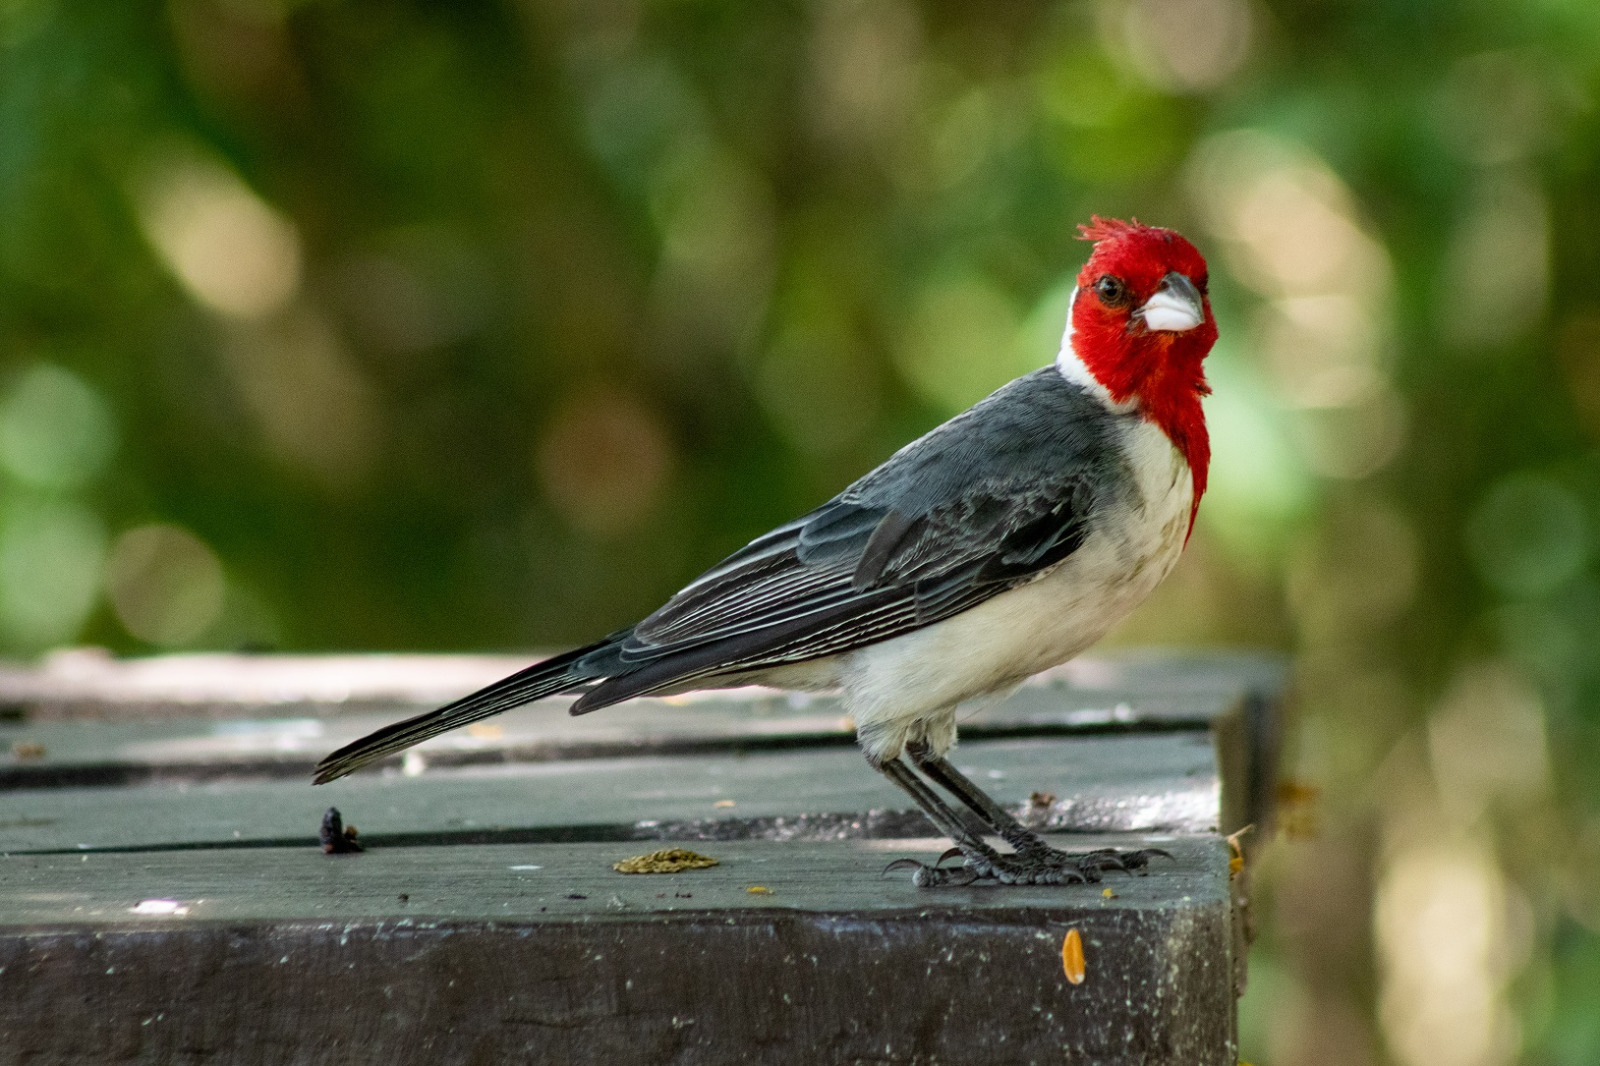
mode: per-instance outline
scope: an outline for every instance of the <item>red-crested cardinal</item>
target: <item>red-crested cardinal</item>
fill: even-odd
[[[570,713],[582,714],[634,697],[749,684],[840,692],[868,762],[906,791],[966,861],[959,868],[902,860],[917,884],[1092,882],[1107,867],[1141,871],[1154,851],[1065,853],[1050,847],[959,773],[944,757],[956,742],[956,705],[1007,688],[1086,649],[1137,606],[1172,569],[1186,542],[1206,483],[1210,447],[1200,399],[1209,391],[1201,365],[1218,335],[1207,297],[1207,264],[1190,242],[1171,230],[1095,217],[1080,233],[1096,244],[1077,281],[1056,363],[1019,378],[902,449],[827,503],[751,542],[688,585],[648,618],[592,644],[546,660],[437,710],[387,727],[330,754],[317,768],[316,782],[327,782],[430,737],[552,694],[578,694]],[[1010,853],[994,850],[933,788],[941,786],[1013,847]]]

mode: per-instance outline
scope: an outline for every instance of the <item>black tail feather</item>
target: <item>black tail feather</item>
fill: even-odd
[[[317,766],[313,783],[326,783],[346,775],[366,765],[448,731],[548,696],[584,687],[593,677],[579,668],[582,660],[614,643],[614,637],[600,642],[542,661],[445,706],[383,728],[329,754]]]

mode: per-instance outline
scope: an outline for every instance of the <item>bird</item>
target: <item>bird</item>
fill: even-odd
[[[387,726],[328,755],[317,766],[314,783],[326,783],[431,737],[554,694],[576,695],[569,712],[579,716],[632,698],[747,685],[839,693],[868,764],[904,790],[953,846],[934,863],[897,859],[920,888],[985,883],[1043,885],[1093,882],[1111,868],[1142,874],[1159,849],[1069,853],[1051,846],[970,781],[946,758],[957,739],[956,709],[967,701],[1004,692],[1087,649],[1143,601],[1172,570],[1190,537],[1207,480],[1211,449],[1201,399],[1210,392],[1202,364],[1217,339],[1205,260],[1192,243],[1171,229],[1094,215],[1078,232],[1093,248],[1076,279],[1058,356],[913,441],[822,505],[750,542],[693,580],[647,618],[585,646],[548,658],[436,710]]]

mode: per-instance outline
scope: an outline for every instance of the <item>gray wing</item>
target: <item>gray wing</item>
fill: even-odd
[[[601,682],[582,696],[573,709],[575,714],[681,683],[831,655],[894,637],[958,613],[1031,579],[1078,550],[1099,514],[1131,481],[1110,443],[1116,417],[1049,368],[1012,383],[972,409],[905,448],[827,504],[751,543],[694,581],[612,647]]]

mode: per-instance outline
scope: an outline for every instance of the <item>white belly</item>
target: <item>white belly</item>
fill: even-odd
[[[955,743],[955,704],[1016,685],[1035,672],[1060,664],[1090,646],[1143,601],[1175,565],[1188,534],[1193,490],[1189,469],[1166,436],[1149,422],[1130,422],[1126,442],[1137,487],[1124,504],[1097,520],[1084,544],[1068,558],[1033,581],[932,626],[842,656],[829,664],[855,720],[861,744],[874,757],[893,758],[908,740],[925,739],[942,753]]]

